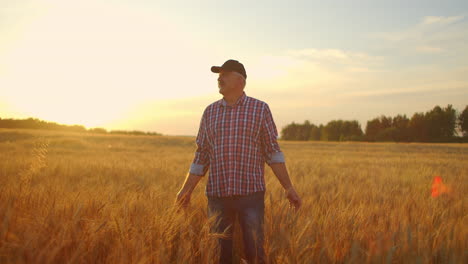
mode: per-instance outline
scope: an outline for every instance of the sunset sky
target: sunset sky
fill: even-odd
[[[196,135],[203,108],[220,97],[216,81],[217,75],[210,72],[210,66],[220,65],[228,59],[236,59],[244,64],[248,75],[246,94],[269,103],[279,130],[288,123],[308,121],[319,124],[335,119],[358,120],[364,129],[367,120],[380,115],[411,114],[429,110],[436,105],[444,106],[451,104],[460,111],[468,104],[468,1],[380,1],[376,0],[360,1],[241,1],[73,0],[1,0],[0,5],[0,118],[21,118],[32,117],[67,124],[82,124],[88,127],[153,131],[169,135]]]

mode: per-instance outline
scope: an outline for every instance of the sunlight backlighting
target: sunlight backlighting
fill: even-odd
[[[174,26],[169,24],[154,10],[146,10],[88,1],[69,2],[41,7],[39,12],[24,25],[20,34],[15,35],[14,44],[0,56],[6,66],[0,74],[0,87],[7,87],[6,91],[2,91],[2,98],[26,115],[62,123],[78,123],[91,127],[110,123],[120,119],[126,113],[137,107],[140,102],[152,98],[159,100],[193,95],[209,88],[208,84],[212,82],[209,75],[185,69],[181,79],[181,67],[186,60],[199,61],[197,53],[192,50],[196,48],[196,43],[187,43]],[[199,66],[199,71],[204,70],[209,66]],[[195,89],[193,83],[203,86]]]

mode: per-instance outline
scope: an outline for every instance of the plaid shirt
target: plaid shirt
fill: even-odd
[[[236,195],[246,195],[256,192],[265,190],[264,170],[265,164],[280,163],[284,162],[284,157],[277,142],[278,133],[270,110],[267,104],[259,100],[247,96],[244,92],[235,105],[229,106],[223,98],[209,105],[205,110],[202,117],[198,134],[196,140],[197,148],[193,162],[190,169],[190,173],[201,176],[205,175],[210,167],[210,171],[205,192],[206,196],[213,196],[222,197]]]

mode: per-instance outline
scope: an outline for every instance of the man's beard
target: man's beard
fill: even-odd
[[[218,83],[219,92],[220,94],[224,94],[224,92],[226,89],[225,85],[224,87],[225,83],[223,82],[219,82],[221,83]]]

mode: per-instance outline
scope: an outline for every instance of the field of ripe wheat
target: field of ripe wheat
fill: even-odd
[[[0,133],[0,263],[212,263],[216,258],[216,234],[209,234],[210,220],[206,213],[205,180],[201,181],[193,194],[190,207],[185,211],[176,211],[173,205],[176,194],[183,182],[193,157],[195,145],[192,137],[102,135],[63,133],[59,132],[3,129]],[[270,263],[468,263],[468,202],[468,145],[454,144],[428,144],[289,142],[280,141],[292,180],[303,200],[303,207],[296,213],[290,210],[280,184],[268,168],[265,176],[267,184],[265,222],[266,250]],[[435,176],[440,176],[448,191],[437,197],[431,197],[431,185]],[[242,240],[238,231],[234,238],[236,261],[242,257]]]

